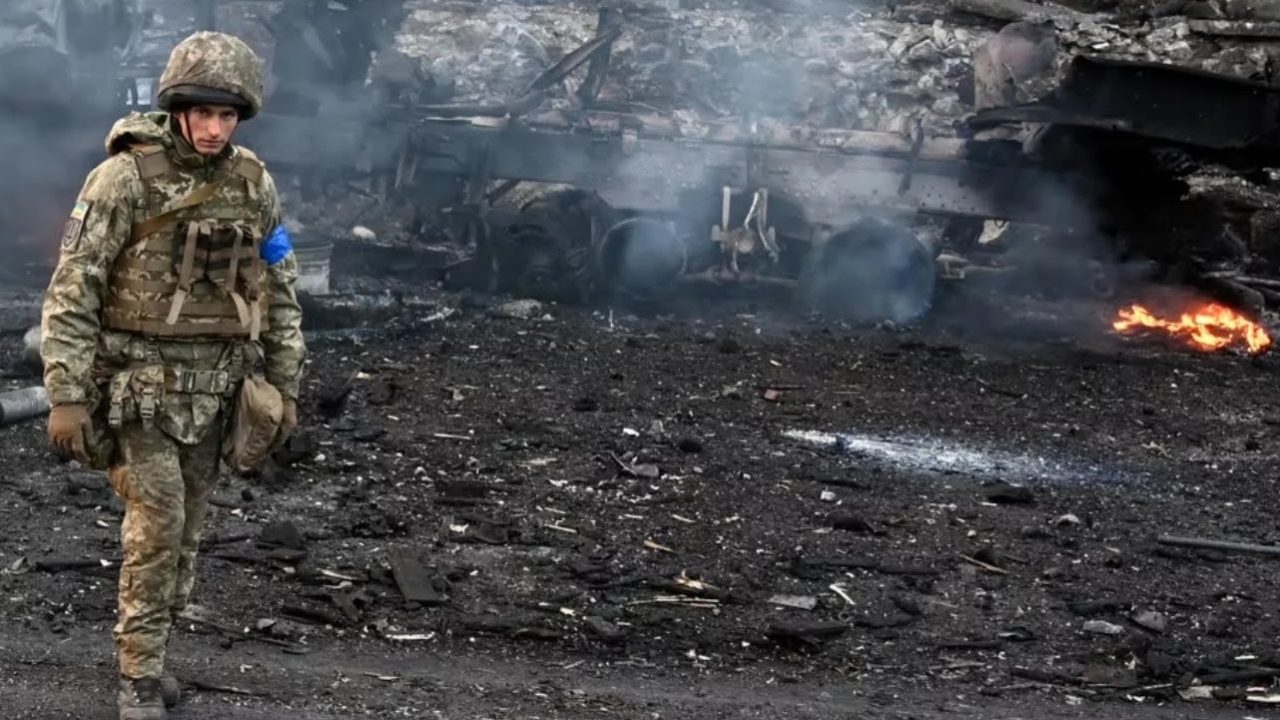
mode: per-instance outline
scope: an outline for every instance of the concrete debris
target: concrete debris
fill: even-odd
[[[1132,618],[1134,623],[1145,629],[1149,630],[1156,633],[1164,633],[1168,625],[1168,620],[1163,614],[1153,611],[1144,611],[1137,614]]]
[[[1124,633],[1124,628],[1119,625],[1100,620],[1091,620],[1084,623],[1082,628],[1085,632],[1104,635],[1120,635]]]
[[[613,45],[610,71],[600,91],[601,102],[667,109],[693,137],[705,121],[729,117],[753,117],[818,125],[905,133],[920,119],[926,132],[952,135],[952,126],[972,105],[972,56],[994,34],[990,21],[1044,21],[1055,25],[1064,55],[1084,53],[1120,59],[1173,63],[1240,77],[1265,77],[1267,53],[1247,47],[1221,47],[1206,32],[1218,25],[1190,25],[1180,16],[1123,21],[1026,0],[951,0],[946,14],[933,9],[918,22],[910,14],[873,6],[841,12],[778,12],[772,3],[684,5],[663,11],[629,2],[622,9],[623,36]],[[416,0],[396,40],[398,50],[455,81],[459,100],[478,103],[514,99],[563,52],[595,36],[598,18],[591,3],[536,5],[505,0],[455,6]],[[573,77],[552,98],[558,108],[572,107],[578,77]]]
[[[769,599],[769,603],[783,607],[810,611],[816,609],[818,601],[816,597],[810,596],[780,595],[774,595]]]
[[[542,303],[536,300],[528,299],[522,299],[501,304],[492,308],[491,313],[494,317],[522,320],[530,320],[541,316],[545,310]]]

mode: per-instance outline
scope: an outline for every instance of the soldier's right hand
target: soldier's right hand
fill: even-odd
[[[80,462],[88,462],[86,443],[91,427],[90,417],[86,406],[78,404],[64,404],[53,407],[50,414],[48,428],[49,439],[53,445],[67,453]]]

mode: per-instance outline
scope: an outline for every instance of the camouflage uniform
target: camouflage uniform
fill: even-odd
[[[279,200],[271,177],[250,151],[230,145],[218,157],[200,155],[186,142],[170,114],[133,114],[116,123],[106,141],[109,158],[90,173],[63,235],[60,258],[45,298],[42,328],[46,386],[53,405],[84,405],[90,408],[99,464],[108,466],[111,483],[127,505],[121,535],[124,552],[119,588],[119,621],[114,631],[124,678],[160,678],[164,668],[166,642],[173,620],[189,599],[202,522],[219,473],[220,450],[239,381],[259,358],[266,378],[287,399],[297,399],[305,353],[300,327],[301,313],[293,288],[298,268],[292,252],[271,266],[260,258],[260,243],[280,222]],[[249,98],[242,118],[260,109],[261,68],[226,64],[255,59],[246,46],[225,35],[199,32],[176,49],[160,86],[208,86]]]

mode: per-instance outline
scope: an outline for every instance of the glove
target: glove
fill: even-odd
[[[65,404],[53,407],[50,414],[48,429],[48,434],[51,444],[84,464],[89,462],[86,449],[86,438],[91,430],[91,421],[86,406],[79,404]]]
[[[295,399],[285,398],[283,401],[283,409],[281,421],[281,437],[288,437],[292,435],[298,426],[297,403]]]

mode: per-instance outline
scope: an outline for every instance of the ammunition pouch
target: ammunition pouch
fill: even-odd
[[[283,410],[283,399],[279,391],[259,375],[249,375],[244,378],[232,415],[230,430],[224,437],[222,452],[224,461],[234,472],[244,475],[256,471],[283,440],[281,429]]]
[[[148,365],[123,371],[114,375],[108,386],[108,426],[113,429],[119,429],[127,423],[141,421],[145,429],[153,429],[155,418],[166,389],[166,368],[161,365]]]

